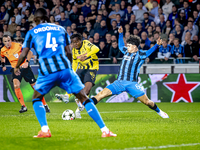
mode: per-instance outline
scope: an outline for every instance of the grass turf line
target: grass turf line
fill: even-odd
[[[176,147],[167,147],[166,150],[196,150],[200,149],[200,145],[192,145],[191,143],[200,143],[200,110],[199,112],[200,103],[158,103],[157,105],[171,117],[168,119],[163,119],[147,107],[140,103],[115,103],[111,104],[105,103],[99,103],[97,106],[108,128],[119,136],[115,137],[107,138],[101,138],[101,132],[99,128],[87,114],[85,109],[82,114],[82,119],[76,119],[72,121],[63,121],[61,117],[62,112],[67,109],[71,109],[75,111],[76,107],[76,103],[71,103],[67,104],[63,103],[48,103],[52,113],[47,114],[48,124],[52,133],[52,137],[45,139],[33,139],[32,136],[37,134],[40,129],[40,127],[35,116],[31,103],[26,103],[28,108],[28,112],[21,114],[19,113],[20,105],[19,103],[0,103],[0,149],[5,150],[18,149],[22,150],[37,149],[59,150],[66,149],[96,149],[100,150],[105,149],[107,150],[112,149],[124,149],[143,148],[148,149],[148,147],[154,147],[161,150],[160,146],[171,145],[179,145]],[[180,146],[183,144],[189,144],[189,146]]]

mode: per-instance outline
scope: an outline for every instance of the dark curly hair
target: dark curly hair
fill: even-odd
[[[140,43],[140,38],[132,35],[126,40],[127,44],[137,45],[136,46],[138,47]]]
[[[70,36],[70,38],[71,40],[75,38],[78,38],[78,40],[82,40],[82,35],[79,33],[77,33]]]

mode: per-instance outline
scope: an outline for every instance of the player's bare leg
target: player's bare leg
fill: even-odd
[[[35,113],[35,114],[37,118],[39,123],[40,123],[41,127],[41,131],[38,132],[38,135],[34,136],[34,138],[46,138],[51,137],[51,133],[47,124],[46,113],[44,106],[42,102],[42,99],[44,96],[40,94],[40,93],[35,90],[34,91],[33,98],[32,103],[33,101],[33,106]]]
[[[102,137],[109,137],[114,136],[114,137],[118,135],[114,134],[110,131],[109,130],[105,125],[95,105],[94,106],[94,101],[92,99],[88,99],[88,97],[87,97],[85,92],[83,88],[78,94],[74,94],[81,102],[84,105],[86,110],[89,115],[97,124],[100,128],[102,132]]]
[[[101,101],[102,99],[111,95],[112,95],[112,93],[110,89],[106,88],[105,88],[95,96],[93,97],[96,98],[97,102]]]
[[[146,94],[144,94],[144,95],[137,98],[139,100],[144,104],[148,106],[150,108],[154,110],[163,118],[169,118],[169,116],[164,112],[160,109],[159,109],[155,103],[148,98]]]
[[[20,88],[20,84],[21,84],[19,80],[17,79],[13,79],[13,81],[15,93],[21,105],[21,110],[20,108],[19,112],[22,113],[27,111],[27,107],[25,105],[22,93]]]
[[[42,99],[42,102],[45,108],[45,111],[48,113],[50,113],[50,110],[46,102],[44,96]],[[35,83],[31,84],[30,84],[34,91],[34,87]]]

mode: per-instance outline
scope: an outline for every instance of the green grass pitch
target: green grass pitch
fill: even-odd
[[[67,104],[63,103],[48,103],[52,113],[47,114],[48,124],[52,134],[52,138],[38,139],[31,138],[32,136],[37,134],[40,129],[40,126],[35,116],[31,103],[26,103],[28,108],[28,112],[21,114],[19,113],[20,105],[19,103],[0,103],[0,150],[27,150],[31,149],[38,150],[92,150],[109,150],[113,149],[120,150],[122,149],[127,150],[160,149],[169,150],[200,150],[200,103],[160,103],[156,104],[164,111],[167,112],[170,117],[169,119],[163,119],[155,112],[151,110],[146,106],[140,103],[99,103],[97,106],[105,123],[109,129],[118,135],[117,137],[101,138],[101,131],[92,119],[88,115],[85,110],[82,113],[82,119],[77,119],[70,121],[63,121],[61,117],[62,112],[67,109],[71,109],[75,111],[76,107],[76,103],[71,103]]]

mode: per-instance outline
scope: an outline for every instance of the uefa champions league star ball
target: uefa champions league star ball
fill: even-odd
[[[74,120],[75,119],[75,115],[73,111],[69,109],[68,109],[64,111],[62,115],[62,119],[65,120]]]

